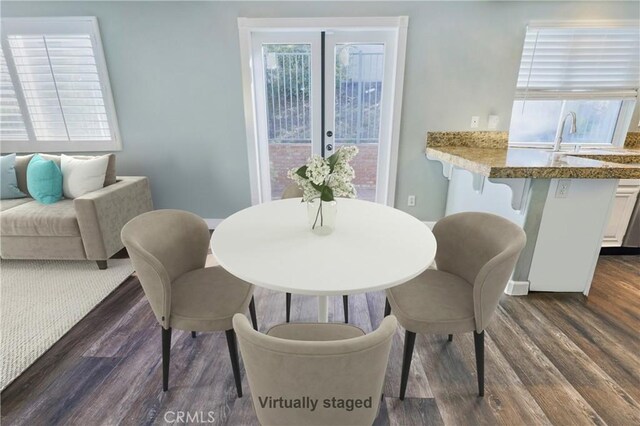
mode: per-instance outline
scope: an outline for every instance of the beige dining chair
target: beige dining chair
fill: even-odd
[[[253,294],[254,286],[238,279],[220,267],[205,267],[209,244],[209,230],[205,221],[193,213],[177,210],[156,210],[139,215],[127,223],[121,231],[121,238],[128,252],[140,282],[162,331],[163,391],[168,389],[171,337],[173,328],[192,331],[192,338],[196,332],[225,331],[238,397],[242,396],[241,381],[236,339],[232,324],[233,315],[245,311],[249,308],[254,327],[258,329]]]
[[[429,269],[410,281],[386,291],[385,316],[393,312],[406,331],[400,389],[400,399],[404,400],[416,333],[448,334],[448,340],[452,341],[453,334],[473,331],[474,337],[479,395],[484,396],[484,331],[492,317],[526,241],[525,233],[521,228],[508,220],[488,213],[470,212],[455,214],[444,218],[437,222],[433,229],[437,244],[436,263],[438,269]]]
[[[360,329],[352,325],[336,323],[294,323],[278,325],[270,329],[266,335],[252,329],[245,315],[238,314],[233,317],[234,328],[237,334],[254,406],[259,421],[263,426],[278,425],[364,425],[373,423],[378,413],[392,339],[398,323],[393,315],[386,317],[378,329],[367,335]],[[287,408],[297,400],[302,405],[298,408]],[[312,402],[316,401],[315,409]]]
[[[303,196],[303,192],[297,183],[292,183],[285,188],[282,195],[281,199],[296,198],[300,198]],[[291,293],[287,292],[286,295],[286,323],[290,322],[291,302]],[[348,295],[343,295],[344,322],[348,324],[349,312],[348,310],[349,306],[348,299]]]

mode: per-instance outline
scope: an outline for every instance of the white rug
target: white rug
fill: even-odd
[[[3,389],[25,370],[129,276],[134,271],[129,259],[114,259],[108,261],[108,269],[100,271],[94,261],[54,261],[0,260],[0,389]]]

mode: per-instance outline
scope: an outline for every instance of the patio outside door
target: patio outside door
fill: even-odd
[[[364,31],[353,30],[299,31],[288,30],[253,33],[251,37],[251,50],[257,141],[257,161],[261,202],[279,199],[285,187],[292,183],[287,177],[287,171],[304,164],[311,154],[329,156],[343,146],[357,146],[360,152],[353,162],[356,175],[354,182],[358,193],[358,198],[388,204],[393,110],[393,91],[395,75],[396,33],[390,30]]]

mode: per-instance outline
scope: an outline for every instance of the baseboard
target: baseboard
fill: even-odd
[[[210,230],[212,230],[216,228],[224,219],[206,218],[204,220],[207,224]]]
[[[602,247],[600,251],[600,256],[609,255],[640,255],[640,247]]]
[[[509,281],[505,290],[504,293],[513,296],[520,296],[527,295],[529,291],[529,285],[530,285],[529,281],[519,281],[509,280]]]

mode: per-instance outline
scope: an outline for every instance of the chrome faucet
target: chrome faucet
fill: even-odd
[[[568,134],[573,134],[577,132],[576,124],[577,118],[575,112],[572,111],[567,114],[559,124],[556,135],[553,151],[558,152],[560,148],[562,141],[564,132],[564,128],[567,118],[570,117],[572,122],[571,127]]]

